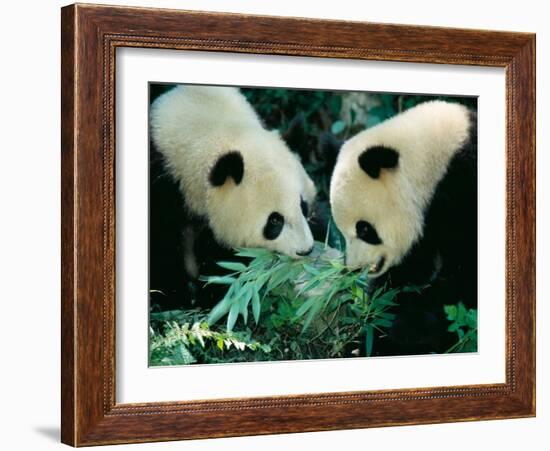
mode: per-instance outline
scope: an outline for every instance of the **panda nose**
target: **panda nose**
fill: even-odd
[[[306,256],[312,253],[314,246],[312,245],[308,250],[300,252],[297,251],[296,254],[299,256]]]

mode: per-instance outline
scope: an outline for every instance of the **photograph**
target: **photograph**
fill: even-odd
[[[149,176],[148,180],[149,366],[382,357],[478,352],[478,182],[477,97],[427,94],[294,89],[286,87],[223,86],[149,82]]]

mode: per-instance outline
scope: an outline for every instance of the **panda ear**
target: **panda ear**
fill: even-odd
[[[230,176],[233,179],[236,185],[240,184],[244,173],[244,161],[240,152],[236,151],[230,151],[219,158],[210,172],[209,176],[209,180],[212,186],[217,187],[222,186]]]
[[[328,166],[333,167],[336,161],[339,152],[344,143],[344,141],[337,138],[331,133],[327,132],[323,132],[319,135],[318,144],[318,149],[321,156],[328,162],[329,162]]]
[[[379,177],[381,169],[391,169],[397,166],[399,158],[398,152],[394,149],[382,146],[375,146],[377,147],[372,147],[364,151],[358,158],[358,162],[361,169],[367,173],[370,177],[375,179]]]
[[[306,139],[305,127],[306,125],[305,116],[303,112],[298,112],[292,119],[289,123],[287,129],[281,135],[281,137],[286,143],[291,150],[299,152],[304,146],[304,143]]]

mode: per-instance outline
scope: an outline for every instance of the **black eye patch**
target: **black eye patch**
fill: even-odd
[[[269,216],[263,230],[263,234],[265,238],[269,240],[273,240],[277,238],[280,234],[284,226],[284,217],[280,213],[276,212],[272,212]]]
[[[303,216],[307,218],[308,212],[308,205],[301,196],[300,199],[300,205],[303,215]]]
[[[382,241],[378,235],[376,230],[369,222],[365,221],[358,221],[356,224],[356,233],[358,238],[364,241],[369,244],[375,245],[382,244]]]

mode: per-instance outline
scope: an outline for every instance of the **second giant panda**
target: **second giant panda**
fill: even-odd
[[[346,239],[346,264],[353,268],[367,268],[374,286],[387,285],[400,288],[409,285],[425,287],[419,292],[401,292],[398,297],[397,317],[387,337],[376,343],[380,354],[417,354],[429,352],[443,352],[457,339],[446,330],[449,324],[444,317],[443,305],[462,302],[471,308],[477,306],[477,133],[476,114],[460,104],[441,101],[429,101],[412,108],[358,134],[343,144],[331,179],[330,200],[334,221]]]
[[[308,255],[313,250],[313,238],[305,216],[316,194],[314,185],[302,166],[296,155],[292,153],[278,132],[265,129],[255,111],[238,89],[229,87],[177,86],[156,98],[150,108],[151,163],[150,184],[151,210],[150,225],[151,289],[161,287],[166,291],[181,283],[188,284],[202,274],[208,274],[207,262],[228,258],[228,250],[237,247],[262,247],[293,257]]]

